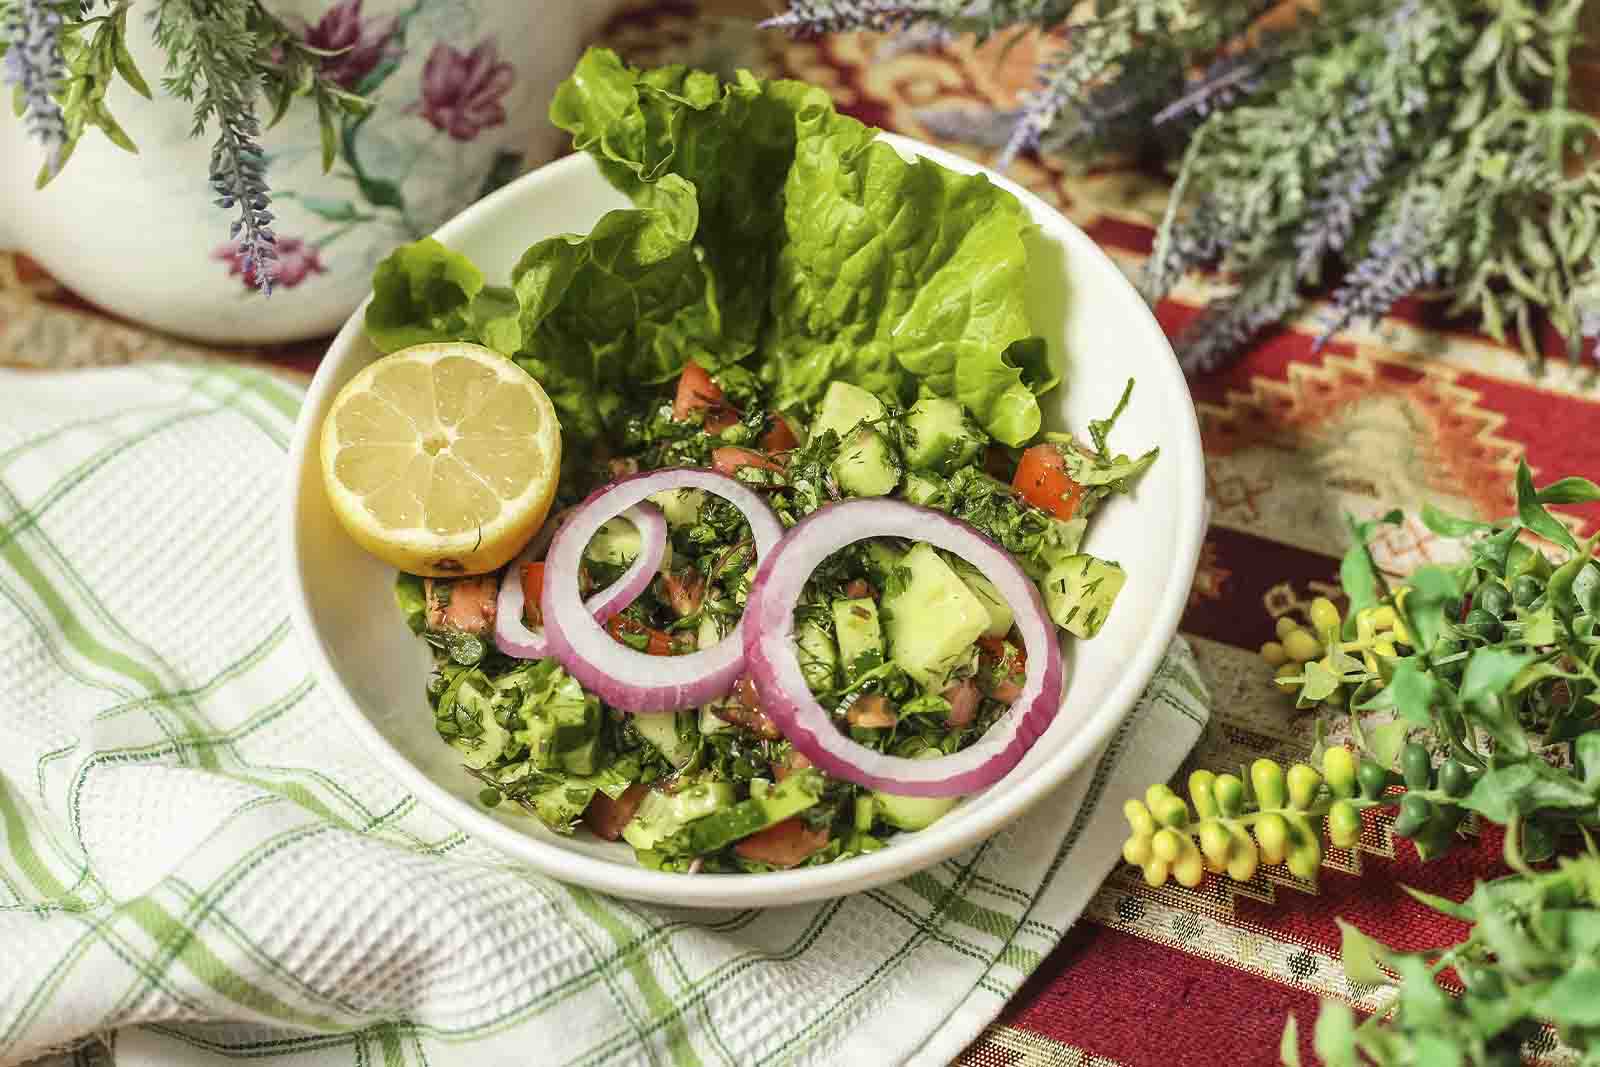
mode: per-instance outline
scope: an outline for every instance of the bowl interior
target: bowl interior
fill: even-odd
[[[1096,639],[1068,644],[1069,680],[1062,713],[1007,779],[967,801],[927,831],[899,836],[880,853],[818,868],[754,876],[690,878],[640,869],[624,845],[552,834],[531,818],[483,809],[475,800],[478,787],[434,732],[423,692],[430,656],[401,622],[392,598],[393,570],[365,554],[339,527],[322,491],[315,434],[336,391],[377,354],[362,335],[359,310],[332,344],[310,388],[292,449],[285,534],[288,592],[301,636],[323,682],[375,759],[444,816],[553,876],[626,896],[684,905],[757,906],[816,899],[892,881],[987,837],[1064,779],[1093,753],[1131,708],[1175,630],[1194,570],[1203,523],[1203,469],[1193,405],[1170,348],[1144,303],[1114,265],[1086,236],[1039,199],[990,173],[1024,202],[1037,224],[1030,235],[1028,299],[1032,318],[1062,365],[1063,384],[1042,399],[1048,427],[1085,432],[1089,420],[1110,413],[1130,376],[1138,383],[1111,443],[1130,454],[1158,445],[1163,453],[1130,497],[1116,497],[1095,517],[1085,550],[1123,563],[1128,580],[1107,623]],[[628,204],[581,154],[547,165],[474,206],[438,231],[438,239],[470,256],[490,278],[504,278],[530,243],[554,234],[586,232],[607,211]],[[933,148],[885,135],[904,155],[921,155],[953,168],[974,172],[979,166]]]

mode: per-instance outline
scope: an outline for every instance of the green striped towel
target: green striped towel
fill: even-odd
[[[0,373],[0,1065],[61,1052],[98,1035],[120,1067],[180,1067],[250,1059],[292,1065],[646,1064],[673,1067],[782,1063],[948,1063],[988,1023],[1070,925],[1119,855],[1121,801],[1176,770],[1207,719],[1206,697],[1189,650],[1177,642],[1136,709],[1099,758],[1026,818],[979,847],[891,887],[825,903],[770,911],[688,912],[615,900],[553,882],[512,864],[445,823],[380,774],[344,730],[298,654],[278,588],[273,516],[299,392],[262,372],[230,366],[146,365],[73,374]]]

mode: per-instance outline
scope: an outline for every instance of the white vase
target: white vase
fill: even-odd
[[[279,250],[277,286],[269,299],[253,291],[228,248],[231,212],[215,206],[208,182],[210,137],[190,138],[191,108],[158,88],[164,62],[149,33],[146,2],[136,2],[129,21],[130,49],[157,98],[147,102],[118,81],[107,95],[107,105],[141,150],[135,155],[119,150],[96,130],[87,130],[64,170],[42,190],[32,188],[44,155],[9,111],[0,115],[0,246],[23,250],[84,299],[128,319],[187,338],[222,344],[263,344],[308,339],[332,332],[366,294],[373,265],[398,244],[424,235],[495,186],[557,153],[564,136],[545,116],[554,88],[569,72],[586,39],[624,0],[278,0],[271,8],[317,43],[345,47],[327,73],[374,98],[377,106],[364,121],[346,123],[342,139],[353,152],[322,174],[315,109],[299,100],[280,124],[263,135]]]

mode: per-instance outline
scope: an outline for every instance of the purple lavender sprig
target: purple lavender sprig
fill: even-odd
[[[760,24],[764,28],[783,30],[797,36],[809,36],[833,33],[862,31],[883,32],[903,30],[917,23],[941,18],[949,14],[948,5],[937,0],[792,0],[786,12],[765,20]]]
[[[1253,94],[1260,86],[1264,72],[1274,58],[1270,48],[1260,47],[1249,51],[1223,57],[1212,63],[1185,87],[1181,95],[1153,115],[1152,124],[1159,126],[1186,116],[1204,118],[1217,108],[1230,106],[1240,98]]]
[[[1243,345],[1290,313],[1300,302],[1297,279],[1293,270],[1276,269],[1268,271],[1245,283],[1237,293],[1212,302],[1195,322],[1188,327],[1177,341],[1180,363],[1187,374],[1207,373],[1218,369],[1236,358]]]
[[[236,113],[219,115],[219,134],[212,151],[210,183],[217,196],[215,203],[223,209],[238,209],[240,217],[231,224],[230,237],[237,245],[239,269],[246,278],[253,278],[263,295],[270,295],[276,274],[276,238],[271,228],[270,191],[266,177],[266,158],[257,140],[260,131],[251,100]]]
[[[46,149],[46,172],[53,173],[58,169],[68,138],[66,122],[54,95],[66,79],[66,66],[60,39],[64,18],[58,5],[46,0],[13,0],[3,29],[9,44],[0,73],[0,80],[20,90],[24,120],[31,136]]]
[[[1297,270],[1302,279],[1311,279],[1327,255],[1342,251],[1352,235],[1359,219],[1366,210],[1373,192],[1397,155],[1390,124],[1380,117],[1366,136],[1358,138],[1345,166],[1337,167],[1324,177],[1318,194],[1306,212],[1306,225],[1294,236]]]
[[[1433,213],[1409,198],[1397,219],[1375,235],[1364,257],[1348,271],[1341,286],[1333,293],[1334,315],[1316,342],[1318,351],[1334,335],[1360,317],[1375,322],[1388,312],[1400,299],[1439,280],[1441,270],[1435,256]]]

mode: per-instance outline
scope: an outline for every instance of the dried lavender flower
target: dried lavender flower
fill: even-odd
[[[0,81],[15,88],[20,95],[23,119],[31,136],[47,151],[46,170],[51,174],[58,168],[67,140],[67,127],[61,108],[54,96],[66,79],[66,64],[61,45],[61,35],[65,19],[60,5],[49,0],[14,0],[8,9],[3,29],[9,46],[5,52]]]
[[[1376,322],[1404,297],[1439,280],[1442,271],[1434,255],[1437,236],[1434,212],[1412,197],[1405,204],[1394,221],[1374,237],[1364,257],[1351,267],[1333,297],[1334,316],[1316,342],[1319,349],[1335,334],[1360,317]]]
[[[905,29],[918,22],[953,15],[951,5],[934,0],[793,0],[786,12],[763,21],[761,27],[783,30],[795,35],[817,35],[830,33],[864,31],[884,32]]]
[[[210,180],[220,208],[239,211],[239,218],[230,225],[230,239],[236,244],[239,269],[246,278],[253,277],[263,295],[270,295],[276,274],[275,235],[271,229],[270,192],[266,178],[266,157],[258,142],[259,123],[254,114],[252,103],[234,115],[219,120],[220,130],[212,151]]]

